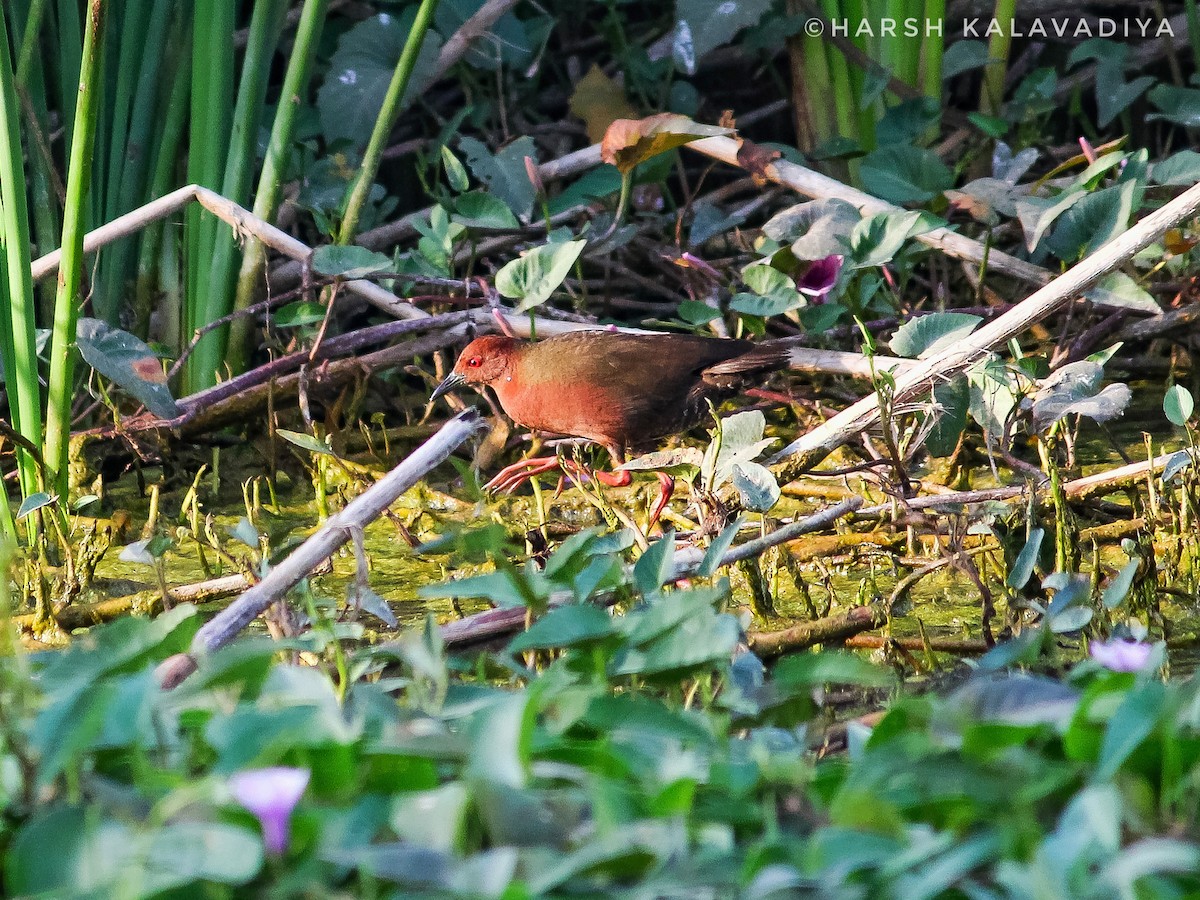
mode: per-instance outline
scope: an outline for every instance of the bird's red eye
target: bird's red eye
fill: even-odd
[[[481,359],[478,357],[472,357],[468,359],[467,364],[470,367],[479,367],[481,364]]]

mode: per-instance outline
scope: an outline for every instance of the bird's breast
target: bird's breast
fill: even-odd
[[[503,409],[519,425],[543,431],[586,438],[604,443],[623,442],[624,430],[619,398],[613,397],[604,385],[574,378],[570,376],[548,377],[541,373],[525,378],[520,372],[511,372],[492,385]]]

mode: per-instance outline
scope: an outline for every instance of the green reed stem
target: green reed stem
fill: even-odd
[[[188,180],[218,192],[222,190],[232,115],[234,58],[233,39],[236,5],[225,0],[196,0],[193,39],[188,160]],[[190,335],[206,323],[205,315],[212,306],[209,297],[212,281],[212,256],[217,230],[215,220],[194,203],[186,214],[186,253],[185,332]],[[218,334],[206,335],[185,367],[184,390],[188,393],[211,385],[220,359]]]
[[[984,71],[980,111],[990,115],[997,115],[1002,108],[1004,93],[1004,85],[1007,72],[1007,63],[1011,42],[1011,35],[1007,29],[1001,28],[990,37],[988,51],[989,62]],[[993,16],[995,21],[1008,22],[1014,20],[1016,9],[1016,0],[996,0]]]
[[[296,118],[313,69],[313,62],[329,7],[329,0],[305,0],[284,79],[273,125],[255,197],[253,213],[264,220],[273,219],[295,134]],[[242,310],[249,306],[257,296],[266,261],[264,244],[250,236],[244,249],[233,309]],[[228,357],[233,371],[242,371],[246,368],[248,344],[253,324],[246,318],[239,318],[231,326]]]
[[[19,127],[20,111],[8,40],[7,16],[0,8],[0,196],[2,203],[3,254],[1,263],[4,310],[0,314],[0,354],[3,358],[11,414],[16,431],[36,445],[41,439],[40,385],[36,349],[35,319],[36,307],[31,274],[27,200]],[[25,451],[18,448],[17,461],[22,490],[26,497],[38,488],[36,461]],[[15,539],[16,531],[6,492],[0,483],[0,527]]]
[[[221,194],[240,204],[246,204],[251,179],[256,165],[256,140],[268,84],[271,62],[280,36],[288,0],[259,0],[254,6],[232,123]],[[208,271],[208,285],[201,295],[204,301],[196,327],[226,316],[232,310],[235,269],[236,240],[232,229],[225,222],[213,221],[206,233],[212,240]],[[226,365],[227,326],[207,334],[201,341],[192,359],[194,377],[205,386],[214,383],[216,372]]]
[[[437,0],[422,0],[394,73],[365,152],[362,164],[350,195],[338,234],[338,244],[348,244],[355,234],[360,216],[379,168],[389,135],[402,109],[406,89],[437,5]]]
[[[68,450],[74,382],[76,324],[80,307],[84,264],[83,246],[95,131],[105,7],[104,0],[91,0],[88,9],[67,177],[67,193],[64,215],[61,261],[50,350],[50,369],[46,433],[43,453],[59,496],[65,503],[68,484]]]

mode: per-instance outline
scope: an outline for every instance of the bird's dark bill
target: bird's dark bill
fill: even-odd
[[[460,374],[452,372],[437,386],[431,395],[430,402],[435,401],[449,392],[461,386],[465,383],[464,377]]]

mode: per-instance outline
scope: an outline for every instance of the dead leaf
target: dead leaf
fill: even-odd
[[[768,181],[768,169],[774,161],[783,155],[779,150],[770,149],[743,138],[737,152],[737,164],[751,174],[755,183],[761,186]]]
[[[963,191],[955,190],[946,190],[944,194],[949,203],[951,209],[964,211],[977,221],[989,225],[996,225],[999,221],[999,217],[989,202],[985,199]]]
[[[625,175],[637,165],[655,156],[696,140],[719,135],[730,135],[731,129],[697,123],[686,116],[669,113],[662,113],[638,120],[618,119],[608,126],[601,144],[601,160],[615,166]]]
[[[1175,255],[1182,255],[1190,251],[1197,243],[1196,239],[1185,236],[1181,229],[1169,229],[1164,235],[1164,246],[1171,253]]]
[[[571,113],[584,121],[589,139],[593,143],[601,141],[607,128],[614,120],[636,116],[636,111],[628,101],[621,84],[605,75],[598,65],[593,64],[587,73],[577,84],[569,100],[569,109]]]

